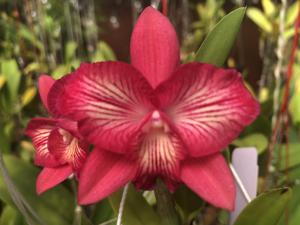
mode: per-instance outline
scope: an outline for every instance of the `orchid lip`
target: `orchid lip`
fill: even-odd
[[[170,130],[169,126],[163,118],[160,111],[158,110],[154,110],[151,114],[148,122],[142,127],[142,131],[145,133],[149,133],[150,131],[152,132],[156,130],[157,131],[163,131],[164,133],[168,133]]]

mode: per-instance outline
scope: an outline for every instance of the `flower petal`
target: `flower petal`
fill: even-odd
[[[78,138],[82,138],[82,137],[78,130],[78,122],[74,121],[64,118],[59,118],[57,119],[58,125],[58,127],[63,128],[63,129],[68,131],[69,132],[74,136]]]
[[[163,15],[158,11],[151,7],[147,7],[142,13],[137,21],[132,34],[130,50],[131,56],[131,63],[136,68],[144,75],[154,89],[163,81],[169,78],[173,71],[179,64],[179,43],[174,29],[168,18]]]
[[[63,80],[63,83],[57,82],[50,91],[49,98],[50,107],[60,110],[60,113],[69,117],[76,121],[79,121],[79,131],[89,142],[107,149],[118,152],[127,152],[130,148],[130,141],[138,131],[141,126],[144,122],[148,113],[153,107],[149,99],[153,94],[153,90],[139,72],[129,65],[121,62],[101,62],[103,63],[84,64],[67,80]]]
[[[42,101],[45,108],[49,111],[48,102],[47,104],[48,95],[49,91],[55,82],[55,81],[51,76],[47,75],[42,75],[39,77],[38,86],[40,97]]]
[[[33,144],[36,151],[35,154],[35,164],[40,166],[51,167],[55,167],[59,165],[61,165],[60,164],[50,152],[49,153],[48,142],[49,136],[52,130],[56,128],[57,123],[55,119],[39,118],[35,118],[30,121],[27,127],[25,132],[27,136],[31,137],[32,141]]]
[[[234,210],[235,195],[236,191],[234,181],[231,173],[225,160],[221,154],[215,154],[213,155],[196,159],[195,158],[186,160],[183,164],[181,170],[181,178],[184,183],[196,193],[201,197],[213,205],[217,207],[224,208],[230,210]]]
[[[237,137],[244,127],[248,125],[256,118],[259,113],[259,104],[252,96],[243,83],[241,75],[237,71],[231,70],[219,69],[209,64],[191,63],[180,67],[170,80],[158,87],[157,92],[161,107],[173,122],[179,134],[186,145],[189,152],[192,156],[202,156],[218,152],[227,146],[233,140]]]
[[[72,168],[72,167],[68,165],[64,165],[66,166],[62,166],[53,168],[44,168],[38,176],[36,183],[36,185],[37,193],[40,194],[53,187],[64,181],[66,179],[73,173]]]
[[[56,128],[50,133],[49,138],[48,144],[50,153],[62,164],[68,163],[72,165],[73,169],[77,171],[81,168],[86,158],[89,145],[88,144],[81,141],[80,141],[70,133],[68,131],[61,128]]]
[[[137,167],[135,163],[131,160],[127,159],[121,155],[102,150],[103,149],[94,149],[88,158],[80,174],[79,184],[78,195],[79,204],[90,204],[99,201],[104,198],[116,191],[127,183],[132,180],[135,175]]]

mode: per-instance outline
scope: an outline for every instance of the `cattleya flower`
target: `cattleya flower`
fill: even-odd
[[[78,175],[81,168],[87,156],[88,144],[83,141],[77,129],[77,122],[62,117],[58,114],[53,114],[54,118],[35,118],[30,121],[27,127],[26,132],[27,135],[32,138],[33,144],[36,150],[35,155],[35,164],[44,168],[37,178],[36,188],[39,194],[60,183],[74,173]],[[42,75],[39,80],[39,93],[45,108],[49,110],[49,107],[47,103],[48,92],[55,82],[50,76]]]
[[[241,131],[255,119],[259,112],[259,105],[244,85],[241,76],[237,71],[217,68],[212,65],[197,62],[179,65],[179,45],[175,31],[168,19],[150,6],[143,11],[136,24],[131,39],[131,65],[121,62],[84,63],[75,71],[55,83],[49,92],[48,99],[49,110],[55,115],[60,115],[78,122],[79,133],[95,147],[88,157],[80,174],[78,199],[80,204],[90,204],[103,199],[129,182],[133,182],[138,189],[152,189],[157,178],[162,179],[170,190],[174,191],[179,184],[183,183],[204,199],[214,205],[231,210],[234,209],[235,187],[232,175],[225,160],[221,154],[222,150],[238,136]]]

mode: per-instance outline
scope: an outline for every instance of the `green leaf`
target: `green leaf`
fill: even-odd
[[[285,176],[285,175],[280,176],[278,182],[281,184],[286,184],[287,181],[289,182],[294,182],[299,179],[300,179],[300,165],[298,166],[296,166],[292,168],[289,168],[288,172],[288,176],[289,177]],[[288,178],[289,179],[288,180],[286,179]]]
[[[282,144],[281,149],[281,161],[279,165],[279,169],[281,170],[285,170],[286,168],[290,168],[295,166],[300,165],[300,150],[299,152],[300,147],[300,143],[289,143],[288,146],[288,150],[287,152],[285,144]],[[288,165],[286,165],[286,156],[288,153]]]
[[[72,71],[70,71],[70,66],[68,65],[62,64],[58,66],[57,67],[52,73],[52,77],[55,79],[58,79],[67,74]]]
[[[39,172],[39,170],[31,165],[13,156],[8,155],[4,155],[4,161],[10,176],[15,185],[26,200],[29,204],[46,224],[50,225],[55,224],[63,225],[67,225],[71,224],[73,217],[75,207],[73,198],[69,191],[68,191],[62,186],[55,187],[54,189],[48,191],[40,196],[36,194],[35,186],[36,178]],[[0,178],[0,197],[3,201],[11,206],[15,207],[7,190],[6,185],[3,180],[1,175]]]
[[[252,7],[247,10],[247,16],[260,28],[264,31],[268,33],[271,33],[273,30],[272,24],[268,19],[263,13],[263,12],[256,8]]]
[[[206,37],[196,54],[195,59],[197,61],[214,64],[218,66],[222,66],[228,56],[233,45],[241,25],[243,19],[245,14],[246,8],[241,7],[224,16],[221,20]]]
[[[281,188],[264,193],[260,195],[256,198],[250,203],[248,205],[241,213],[236,220],[234,224],[235,225],[276,225],[283,214],[287,206],[288,202],[291,197],[292,193],[291,189],[287,188]]]
[[[21,74],[17,64],[16,60],[12,59],[8,60],[3,60],[1,63],[1,72],[4,76],[8,87],[8,90],[10,95],[10,99],[13,103],[14,102],[17,100],[18,92],[20,84],[21,78]]]
[[[2,121],[0,121],[0,142],[1,150],[6,153],[10,152],[10,148],[11,140],[10,134],[7,134],[6,130],[7,130],[6,128],[8,124]]]
[[[21,25],[18,30],[18,33],[17,33],[20,37],[25,39],[26,40],[31,44],[36,47],[41,51],[43,52],[44,50],[43,44],[42,44],[34,33],[25,26],[23,25]]]
[[[297,89],[292,96],[289,105],[289,112],[290,112],[293,123],[296,124],[300,123],[300,78],[299,81],[296,82],[299,83],[299,87],[296,88]],[[298,89],[299,88],[299,91]]]
[[[186,216],[200,209],[203,205],[203,201],[193,192],[184,185],[181,185],[176,191],[174,194],[174,198],[177,205],[182,209]]]
[[[4,85],[6,81],[6,78],[4,76],[0,74],[0,91]]]
[[[94,224],[100,224],[113,218],[114,218],[114,212],[108,200],[109,199],[104,199],[95,205],[93,210],[92,212],[91,219]]]
[[[26,224],[23,220],[21,215],[18,211],[13,208],[9,206],[6,206],[2,212],[0,219],[0,225],[26,225]]]
[[[95,53],[93,57],[92,56],[92,61],[112,61],[116,60],[116,57],[113,51],[110,46],[106,43],[102,41],[101,41],[97,44],[97,48]]]
[[[300,217],[300,203],[299,205],[300,199],[300,185],[293,187],[293,192],[290,202],[289,200],[288,211],[288,216],[289,220],[288,225],[299,225]],[[278,224],[279,225],[286,225],[286,215],[284,214]]]
[[[258,154],[259,154],[263,153],[266,149],[268,145],[268,139],[262,134],[258,133],[254,133],[249,135],[248,135],[245,137],[237,139],[233,142],[233,144],[239,147],[255,147],[257,150]]]
[[[160,219],[158,215],[154,210],[147,202],[143,197],[142,194],[136,191],[133,186],[130,186],[128,192],[124,209],[122,224],[127,225],[161,225],[161,223]],[[109,197],[109,200],[116,214],[118,213],[120,201],[121,201],[122,194],[123,190],[120,190]]]
[[[295,23],[298,11],[299,6],[299,2],[298,1],[294,1],[296,2],[290,6],[287,11],[286,20],[286,27],[292,26]]]
[[[68,41],[70,42],[67,42],[65,49],[66,53],[65,51],[65,61],[66,63],[70,63],[75,57],[76,50],[78,46],[76,42],[72,41]]]
[[[285,39],[289,39],[293,37],[295,33],[295,31],[294,27],[290,27],[292,28],[289,28],[284,31],[284,35]]]
[[[37,91],[36,87],[28,87],[22,95],[21,98],[21,103],[22,107],[23,107],[29,104],[34,98],[37,92]]]
[[[262,3],[263,9],[267,16],[269,17],[273,16],[276,12],[276,7],[274,3],[273,4],[272,0],[263,0],[261,1]]]
[[[43,64],[38,62],[33,62],[31,63],[30,63],[25,67],[23,71],[24,71],[25,74],[29,74],[33,72],[37,72],[40,73],[43,68]]]

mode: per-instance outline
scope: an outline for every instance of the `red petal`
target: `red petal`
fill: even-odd
[[[256,118],[259,113],[259,104],[252,96],[244,85],[241,75],[237,72],[233,70],[218,69],[212,65],[197,63],[191,63],[180,67],[170,80],[161,85],[157,90],[161,106],[173,122],[178,132],[185,143],[191,155],[196,156],[202,156],[214,153],[220,151],[239,135],[243,128],[251,123]]]
[[[51,167],[55,167],[59,165],[61,164],[56,160],[54,156],[50,154],[48,147],[48,142],[49,136],[52,130],[56,128],[56,124],[57,124],[56,120],[52,119],[42,118],[35,118],[30,121],[26,129],[26,135],[32,138],[32,142],[36,151],[35,154],[35,164],[40,166]]]
[[[51,108],[59,109],[62,114],[72,118],[77,121],[81,120],[79,123],[79,131],[88,141],[94,144],[113,151],[122,152],[128,151],[131,138],[135,136],[140,127],[144,122],[145,117],[153,107],[149,99],[152,95],[153,90],[139,72],[129,65],[121,62],[102,62],[104,63],[84,64],[67,80],[64,80],[63,83],[57,82],[51,90],[49,97],[49,101]]]
[[[132,180],[135,175],[137,167],[135,163],[127,159],[121,155],[109,152],[99,149],[94,149],[88,158],[80,174],[78,194],[78,199],[80,204],[90,204],[99,201],[104,198],[116,191],[127,183]]]
[[[181,178],[184,183],[196,193],[201,197],[213,205],[217,207],[224,208],[230,210],[234,209],[235,194],[236,192],[233,177],[223,156],[219,154],[213,155],[202,158],[194,159],[189,159],[184,162],[181,169]]]
[[[49,111],[48,102],[47,104],[48,95],[49,91],[55,82],[55,81],[51,76],[47,75],[41,75],[39,78],[38,85],[40,97],[42,101],[45,108]]]
[[[166,17],[156,10],[151,7],[147,7],[140,16],[135,26],[131,39],[130,54],[131,52],[131,61],[132,65],[142,72],[153,88],[157,87],[162,82],[169,78],[172,73],[179,63],[179,45],[175,30],[167,17]]]
[[[48,144],[50,153],[55,156],[56,159],[62,164],[68,163],[71,164],[74,170],[79,170],[82,166],[87,156],[88,144],[78,140],[76,137],[72,136],[72,134],[65,130],[61,128],[57,128],[52,131],[49,137],[49,139]]]
[[[65,112],[64,103],[62,103],[62,98],[68,95],[68,93],[66,89],[67,86],[71,81],[74,77],[74,74],[70,74],[63,76],[61,79],[57,80],[53,86],[52,87],[48,95],[47,103],[49,107],[49,111],[54,115],[65,116],[67,115],[67,112]]]
[[[37,193],[40,194],[53,187],[57,185],[66,179],[73,173],[72,168],[71,166],[67,165],[66,166],[62,166],[53,168],[44,168],[38,176],[36,183],[36,185]]]
[[[63,128],[63,129],[68,131],[69,132],[74,136],[80,138],[78,137],[82,137],[81,136],[78,130],[78,123],[75,121],[74,121],[67,119],[63,118],[59,118],[57,119],[58,123],[58,127]]]

